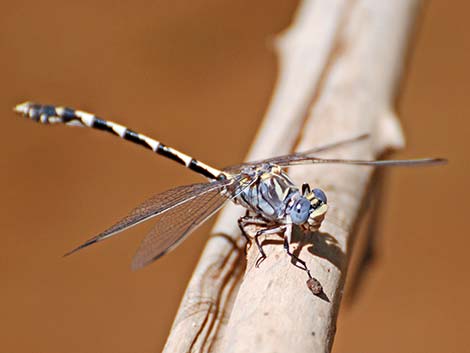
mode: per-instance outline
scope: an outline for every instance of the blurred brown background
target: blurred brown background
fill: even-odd
[[[14,116],[10,108],[24,100],[70,105],[119,121],[219,167],[241,161],[260,122],[276,79],[277,61],[269,46],[270,38],[288,26],[296,8],[297,1],[227,1],[213,0],[173,1],[65,1],[4,1],[0,18],[1,87],[0,110],[2,114],[1,163],[2,206],[0,320],[0,352],[159,352],[162,348],[181,296],[206,239],[201,235],[211,227],[209,223],[176,250],[142,271],[132,273],[129,267],[132,254],[151,224],[139,226],[117,238],[65,259],[61,255],[90,236],[102,230],[146,197],[171,187],[200,180],[189,171],[110,136],[90,130],[40,126]],[[446,168],[390,170],[380,237],[381,255],[353,304],[344,306],[340,314],[334,352],[468,352],[469,313],[468,250],[470,243],[467,219],[468,198],[470,111],[468,93],[470,89],[469,2],[430,1],[421,18],[418,36],[410,54],[409,67],[399,107],[409,146],[398,157],[446,155],[452,162]]]

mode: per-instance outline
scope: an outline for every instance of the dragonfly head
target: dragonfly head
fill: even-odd
[[[324,192],[320,189],[313,189],[311,192],[308,185],[302,187],[302,196],[295,201],[291,209],[290,215],[293,223],[301,226],[308,231],[316,231],[319,229],[328,209],[327,198]]]

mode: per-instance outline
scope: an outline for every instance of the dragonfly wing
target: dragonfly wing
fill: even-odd
[[[158,194],[145,201],[134,209],[125,217],[104,231],[66,254],[66,256],[95,243],[101,241],[114,235],[137,224],[164,213],[193,200],[203,195],[208,194],[218,193],[226,186],[233,181],[228,180],[222,180],[206,183],[200,183],[177,187]]]
[[[213,189],[198,196],[189,201],[179,205],[164,213],[159,216],[156,224],[149,234],[144,238],[132,261],[131,269],[136,270],[154,261],[174,248],[188,235],[221,208],[228,199],[226,196],[217,189]]]
[[[223,170],[230,173],[235,173],[248,166],[256,166],[261,165],[265,163],[269,163],[279,165],[286,162],[305,158],[313,153],[317,153],[324,152],[340,147],[359,141],[364,140],[371,136],[368,134],[363,134],[358,136],[346,139],[341,140],[331,143],[315,147],[309,150],[304,151],[265,159],[257,161],[244,163],[239,165],[229,166]]]
[[[408,167],[438,165],[447,163],[447,159],[437,158],[424,158],[420,159],[398,160],[366,160],[344,159],[335,159],[312,157],[302,157],[294,159],[282,161],[276,164],[282,167],[287,167],[299,165],[318,164],[336,164],[357,165],[378,167],[401,166]]]

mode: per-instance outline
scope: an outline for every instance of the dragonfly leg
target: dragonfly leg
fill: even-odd
[[[260,257],[259,257],[256,262],[254,266],[258,268],[260,265],[266,258],[267,257],[259,240],[259,237],[262,235],[274,234],[279,233],[284,233],[286,229],[285,225],[278,226],[280,225],[276,225],[275,227],[263,229],[257,232],[254,238],[257,246],[260,253]]]
[[[255,225],[266,226],[267,222],[260,218],[256,216],[251,216],[249,211],[247,210],[245,214],[245,216],[239,218],[238,221],[238,225],[240,230],[242,234],[245,238],[246,239],[245,256],[247,253],[247,251],[251,245],[252,240],[245,230],[245,227],[249,225]]]
[[[303,196],[307,196],[311,191],[310,185],[307,183],[303,183],[301,187],[301,191]]]
[[[249,211],[247,210],[245,214],[245,216],[239,218],[238,221],[238,225],[241,232],[247,241],[247,243],[250,242],[250,238],[246,232],[245,230],[245,226],[250,224],[249,219],[250,221]]]
[[[309,277],[309,280],[313,278],[311,275],[310,271],[307,266],[306,263],[297,256],[290,251],[290,241],[292,229],[292,226],[286,228],[290,228],[284,235],[284,248],[289,256],[294,260],[293,265],[305,271]]]

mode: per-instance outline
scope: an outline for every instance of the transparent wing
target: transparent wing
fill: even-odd
[[[314,153],[318,153],[327,151],[335,148],[344,146],[348,144],[367,139],[371,136],[368,134],[363,134],[358,136],[342,140],[328,144],[316,147],[309,150],[265,159],[231,166],[224,168],[224,171],[231,173],[235,173],[248,166],[257,166],[265,163],[269,163],[279,165],[282,163],[285,163],[289,161],[302,160],[307,157]]]
[[[132,261],[131,267],[134,271],[154,261],[174,248],[187,236],[200,225],[221,208],[228,199],[223,193],[216,189],[214,189],[199,196],[164,213],[159,216],[156,224],[149,234],[144,238]]]
[[[365,160],[343,159],[333,159],[313,157],[302,157],[291,160],[282,161],[276,164],[282,167],[287,167],[299,165],[316,164],[341,164],[356,165],[380,167],[397,166],[401,166],[410,167],[426,165],[436,165],[448,163],[446,159],[438,158],[424,158],[420,159],[398,160]]]
[[[220,180],[207,183],[200,183],[177,187],[158,194],[145,201],[134,209],[125,217],[101,233],[64,255],[66,256],[97,242],[101,241],[135,225],[156,216],[169,211],[176,207],[184,204],[206,194],[218,193],[224,188],[234,181],[226,178],[226,180]]]
[[[157,259],[173,249],[187,236],[194,230],[219,210],[227,200],[235,198],[244,190],[252,185],[256,180],[239,177],[232,180],[232,184],[224,186],[224,189],[213,189],[187,202],[183,203],[160,215],[156,224],[152,230],[144,239],[140,245],[133,259],[131,266],[133,270],[141,268]]]

